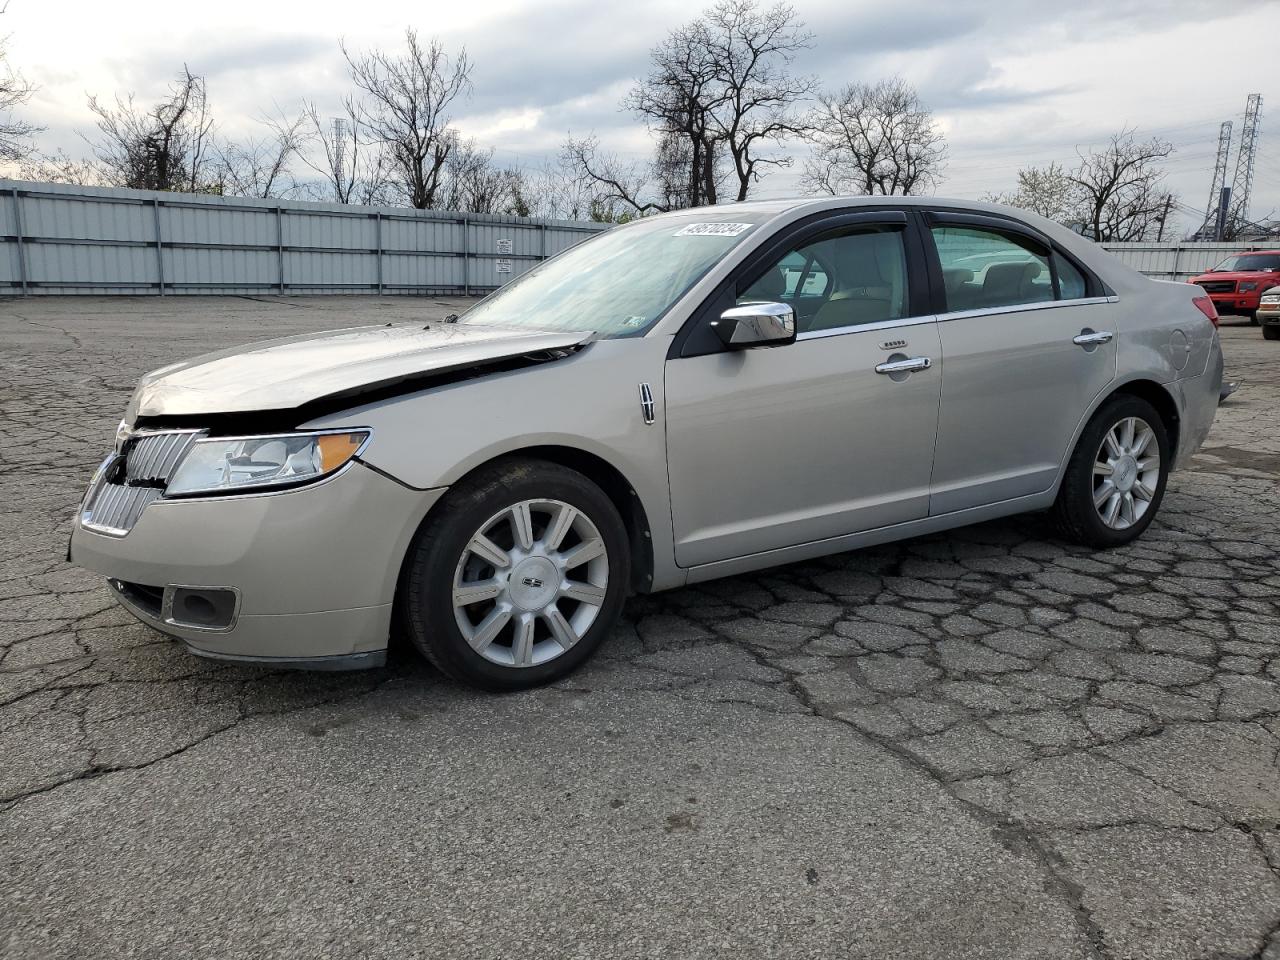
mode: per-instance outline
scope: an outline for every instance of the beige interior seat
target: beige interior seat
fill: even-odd
[[[835,278],[835,289],[828,300],[818,311],[809,328],[817,331],[902,317],[904,292],[900,237],[892,233],[865,233],[833,239],[829,246]]]
[[[1042,299],[1052,299],[1052,292],[1047,298],[1042,295],[1048,288],[1034,283],[1043,271],[1042,263],[1033,260],[1023,262],[991,264],[987,269],[983,284],[983,302],[989,306],[1024,303]]]

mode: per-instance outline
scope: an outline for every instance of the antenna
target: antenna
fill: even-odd
[[[1220,216],[1220,204],[1226,181],[1233,123],[1229,120],[1221,123],[1215,166],[1210,188],[1208,204],[1202,227],[1197,232],[1197,239],[1221,239],[1214,236],[1214,227]]]
[[[1228,213],[1228,228],[1233,238],[1247,223],[1248,210],[1254,175],[1254,166],[1259,129],[1262,99],[1261,94],[1255,93],[1248,96],[1237,156],[1237,163],[1231,193],[1231,203]]]

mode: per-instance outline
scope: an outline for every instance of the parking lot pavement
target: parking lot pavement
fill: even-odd
[[[122,614],[97,580],[63,561],[71,514],[139,373],[183,356],[267,335],[449,313],[459,302],[386,299],[168,299],[6,300],[0,310],[0,955],[11,958],[91,956],[698,957],[1280,958],[1280,348],[1246,325],[1223,326],[1229,375],[1245,384],[1225,406],[1195,467],[1174,477],[1158,521],[1137,545],[1101,555],[1054,541],[1037,518],[1011,520],[629,601],[624,624],[595,663],[557,687],[502,698],[457,688],[411,660],[360,675],[278,673],[201,661]]]

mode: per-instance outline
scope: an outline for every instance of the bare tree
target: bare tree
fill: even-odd
[[[1019,170],[1017,174],[1018,185],[1016,190],[1010,193],[987,194],[983,199],[1016,207],[1064,224],[1079,222],[1079,190],[1065,167],[1055,161],[1044,167],[1030,167]]]
[[[725,93],[717,78],[718,68],[711,58],[711,41],[706,20],[699,20],[677,29],[651,51],[652,68],[649,74],[632,89],[623,105],[641,115],[658,138],[656,164],[668,202],[682,207],[717,203],[720,177],[718,170],[721,148],[712,111],[723,105]],[[677,192],[682,200],[673,200]]]
[[[761,167],[791,165],[790,157],[768,155],[761,152],[803,132],[803,126],[792,114],[795,104],[812,93],[816,85],[815,78],[794,76],[790,70],[797,54],[811,45],[813,35],[807,32],[793,8],[783,2],[762,11],[753,0],[723,0],[706,13],[710,60],[716,67],[715,78],[720,88],[722,105],[712,111],[718,134],[729,154],[738,183],[736,200],[746,200],[751,184],[759,180]]]
[[[456,99],[469,90],[471,66],[464,49],[451,58],[436,38],[422,45],[413,29],[405,30],[406,50],[401,56],[379,50],[357,55],[342,45],[353,81],[362,94],[362,99],[349,105],[367,139],[381,145],[387,152],[393,176],[411,206],[424,210],[437,206],[442,171],[458,138],[450,126],[450,109]]]
[[[362,134],[360,125],[351,112],[351,103],[344,104],[344,116],[323,118],[314,102],[304,102],[302,112],[304,127],[296,150],[299,160],[324,179],[323,189],[310,189],[313,198],[347,204],[387,204],[391,202],[387,156],[381,145],[367,141]]]
[[[20,119],[14,115],[14,110],[27,103],[36,89],[9,62],[7,52],[7,36],[0,39],[0,161],[20,161],[31,156],[34,152],[33,136],[43,128]],[[0,15],[8,8],[6,3],[0,6]]]
[[[580,220],[597,219],[611,221],[618,220],[618,215],[593,217],[604,212],[597,204],[598,195],[591,182],[580,175],[560,157],[546,163],[532,175],[526,177],[526,198],[530,208],[530,215],[549,219]]]
[[[1078,168],[1068,177],[1079,193],[1080,220],[1085,234],[1096,241],[1126,242],[1145,239],[1161,225],[1171,195],[1163,188],[1164,174],[1157,164],[1172,155],[1173,145],[1159,138],[1137,141],[1134,129],[1127,128],[1111,137],[1106,147],[1099,152],[1081,153]]]
[[[501,167],[494,162],[494,150],[477,147],[473,139],[454,144],[444,168],[440,189],[441,207],[446,209],[480,213],[497,213],[520,216],[529,216],[530,206],[527,197],[528,188],[522,171],[513,167]]]
[[[74,159],[61,149],[53,155],[38,154],[30,155],[19,162],[18,171],[19,178],[24,180],[85,186],[101,185],[101,178],[96,166],[92,161]]]
[[[591,219],[608,222],[621,222],[634,216],[667,211],[687,206],[682,196],[675,205],[666,194],[661,156],[655,164],[622,161],[617,156],[601,150],[597,137],[589,136],[581,139],[568,138],[563,146],[560,159],[563,166],[570,171],[580,187],[590,194]]]
[[[806,166],[802,182],[806,189],[830,194],[901,195],[920,194],[937,186],[946,158],[945,141],[930,112],[922,104],[914,88],[899,77],[872,84],[853,83],[832,94],[823,94],[808,123],[815,153]]]
[[[133,93],[115,99],[114,106],[100,102],[96,96],[89,97],[88,105],[97,116],[98,138],[89,141],[103,180],[111,185],[146,189],[196,191],[202,187],[202,174],[213,131],[213,122],[209,115],[204,78],[191,73],[184,65],[182,74],[170,87],[169,96],[149,109],[136,107]]]
[[[810,45],[812,39],[792,8],[782,3],[762,10],[756,0],[722,0],[697,19],[674,30],[651,53],[652,68],[624,100],[623,106],[642,115],[658,139],[656,161],[667,205],[694,206],[718,202],[727,163],[736,200],[744,200],[765,166],[790,164],[791,158],[767,152],[802,130],[792,113],[796,103],[813,92],[814,79],[792,75],[792,64],[797,54]]]
[[[302,115],[292,118],[283,116],[263,118],[260,122],[270,131],[266,136],[236,141],[223,141],[215,145],[211,179],[218,192],[224,195],[263,198],[287,198],[297,196],[302,188],[292,173],[291,164],[301,148],[306,135],[307,116]]]

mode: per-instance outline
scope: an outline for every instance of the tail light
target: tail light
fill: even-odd
[[[1207,296],[1198,296],[1193,299],[1193,303],[1210,321],[1216,329],[1219,325],[1219,317],[1214,304],[1211,298]]]

